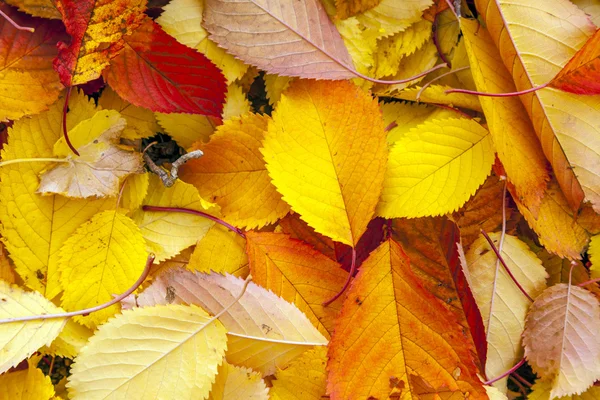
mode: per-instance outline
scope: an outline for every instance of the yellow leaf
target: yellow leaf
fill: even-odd
[[[600,330],[600,305],[597,298],[588,291],[579,287],[560,283],[548,288],[535,300],[528,313],[523,338],[523,344],[525,348],[525,355],[534,372],[543,380],[551,384],[550,398],[577,394],[589,388],[600,376],[600,340],[597,334]]]
[[[8,283],[15,283],[16,279],[16,275],[13,268],[11,261],[8,256],[8,253],[6,249],[4,244],[0,242],[0,279]]]
[[[384,122],[384,127],[394,126],[388,130],[387,137],[387,143],[392,144],[402,137],[413,128],[429,120],[451,118],[459,115],[455,112],[444,108],[436,107],[430,107],[423,105],[412,103],[395,102],[391,103],[385,103],[381,104]]]
[[[247,368],[235,366],[224,361],[220,366],[218,372],[215,382],[212,387],[208,400],[269,400],[269,391],[261,377],[260,373],[255,372]]]
[[[589,15],[592,21],[596,26],[600,26],[600,4],[595,0],[570,0],[581,9],[588,15]]]
[[[591,276],[594,278],[600,277],[600,235],[596,235],[591,237],[589,245],[588,254],[592,265],[590,269]]]
[[[53,397],[55,393],[54,387],[49,376],[45,375],[41,370],[36,367],[35,363],[29,360],[29,366],[27,370],[8,373],[0,376],[0,400],[47,400]]]
[[[227,91],[226,102],[224,106],[222,115],[222,119],[225,120],[229,119],[233,117],[239,117],[251,111],[250,104],[246,96],[241,87],[235,84],[230,84]]]
[[[111,300],[113,296],[125,292],[140,276],[144,268],[147,257],[144,240],[140,231],[132,220],[119,212],[112,210],[96,214],[87,222],[79,227],[75,233],[64,243],[60,250],[59,272],[61,285],[64,291],[61,300],[62,306],[69,311],[73,311],[93,307]],[[79,315],[76,319],[92,329],[105,321],[120,309],[117,304],[84,317]]]
[[[327,341],[296,306],[287,302],[266,289],[250,282],[244,295],[238,302],[219,318],[228,332],[228,350],[226,354],[227,361],[233,364],[247,367],[262,372],[263,376],[273,374],[277,367],[284,367],[293,359],[314,346],[326,345]],[[158,277],[155,282],[138,296],[137,302],[140,307],[171,303],[196,304],[212,314],[222,311],[224,305],[230,304],[241,291],[245,283],[242,279],[229,275],[193,273],[186,270],[172,270]]]
[[[135,174],[128,176],[124,184],[124,188],[121,197],[121,205],[122,207],[131,211],[136,210],[141,205],[147,194],[150,180],[150,173],[147,172],[142,174]]]
[[[337,14],[340,19],[345,19],[351,16],[362,13],[378,5],[382,0],[336,0]]]
[[[357,16],[357,19],[366,27],[369,34],[377,38],[388,36],[404,30],[414,23],[420,20],[424,11],[433,4],[433,0],[416,0],[408,2],[400,2],[396,0],[382,0],[379,5]]]
[[[471,109],[476,111],[483,112],[480,102],[477,96],[475,96],[459,93],[445,94],[445,91],[451,89],[451,87],[436,85],[430,85],[423,91],[417,100],[417,95],[421,89],[419,86],[404,90],[401,92],[392,96],[395,98],[413,101],[418,101],[426,103],[440,104]]]
[[[182,148],[187,149],[194,143],[198,141],[203,142],[208,142],[210,135],[212,135],[218,123],[214,118],[204,115],[176,113],[167,114],[166,113],[155,113],[158,122],[167,134],[168,133]]]
[[[165,6],[161,16],[155,21],[168,33],[181,43],[187,46],[195,49],[203,53],[221,69],[229,84],[241,78],[249,67],[214,44],[208,37],[208,33],[203,27],[203,23],[204,1],[192,0],[172,0],[169,4]]]
[[[240,118],[235,118],[218,127],[208,144],[197,144],[191,148],[202,150],[204,154],[201,158],[187,162],[180,170],[181,178],[197,187],[200,195],[220,206],[223,219],[235,226],[253,228],[261,227],[274,222],[288,213],[289,207],[271,183],[264,161],[259,149],[266,130],[269,119],[258,114],[248,114]]]
[[[60,291],[57,271],[58,251],[65,240],[83,223],[96,213],[104,209],[114,207],[115,199],[84,200],[80,199],[71,199],[56,195],[44,196],[36,193],[39,183],[38,175],[49,163],[21,163],[0,167],[0,220],[2,224],[2,238],[15,264],[17,273],[22,277],[26,286],[39,291],[49,298],[54,298]],[[49,111],[30,118],[17,121],[9,131],[9,141],[2,151],[2,157],[4,161],[23,158],[53,157],[53,144],[62,136],[61,125],[63,102],[59,101],[52,106]],[[73,91],[67,116],[67,129],[72,129],[78,122],[92,117],[96,109],[83,94]]]
[[[211,271],[219,273],[227,273],[245,278],[248,273],[248,259],[245,250],[245,240],[237,234],[219,224],[215,224],[209,229],[207,233],[197,244],[190,258],[187,267],[189,270],[209,273]]]
[[[489,398],[489,400],[508,400],[508,399],[507,395],[502,392],[495,387],[493,386],[484,385],[484,387]]]
[[[86,345],[89,339],[93,334],[92,330],[80,324],[72,319],[68,319],[64,328],[48,348],[43,351],[44,354],[50,354],[68,358],[73,358],[77,356],[82,347]]]
[[[113,110],[98,111],[92,118],[79,123],[69,134],[72,143],[79,150],[79,156],[70,153],[64,142],[59,140],[55,146],[54,151],[56,156],[66,156],[67,163],[58,164],[41,174],[38,192],[44,194],[59,194],[69,197],[80,198],[114,196],[118,195],[120,179],[134,173],[143,173],[143,166],[141,154],[137,152],[128,151],[118,146],[118,138],[126,123],[119,113]]]
[[[104,109],[116,110],[128,122],[121,136],[126,139],[135,139],[153,136],[160,130],[153,112],[149,110],[136,106],[124,100],[113,90],[108,86],[103,90],[97,104]]]
[[[149,281],[154,279],[169,270],[177,268],[186,268],[195,249],[195,245],[187,248],[183,250],[178,254],[168,259],[152,266],[149,274],[150,280],[147,280],[143,286],[144,288],[149,286]],[[217,225],[215,224],[213,227]],[[210,228],[209,231],[210,234]]]
[[[454,212],[470,198],[489,174],[494,160],[494,152],[489,132],[473,120],[465,119],[446,119],[425,122],[410,131],[395,143],[390,151],[389,161],[382,194],[377,213],[387,218],[433,216]]]
[[[485,367],[486,377],[497,377],[514,365],[522,358],[521,337],[525,324],[526,314],[531,304],[513,281],[501,264],[485,238],[481,234],[466,254],[467,267],[471,283],[470,287],[481,314],[486,332],[487,349],[487,359]],[[528,247],[525,243],[510,235],[505,235],[501,253],[512,274],[528,294],[535,299],[546,287],[547,272],[542,266],[542,262]],[[506,393],[506,379],[494,383],[495,387]],[[500,232],[489,234],[498,249],[499,248]]]
[[[532,387],[532,392],[528,396],[528,400],[551,400],[551,391],[552,387],[551,383],[538,380]],[[596,400],[600,398],[600,387],[593,386],[587,390],[580,394],[574,395],[570,395],[559,397],[554,397],[555,399],[560,400]]]
[[[374,64],[374,52],[376,51],[377,41],[374,36],[369,36],[368,33],[360,23],[356,17],[351,17],[343,20],[334,20],[334,23],[342,38],[354,65],[358,72],[366,75],[370,75]],[[371,82],[363,80],[355,77],[354,81],[362,87],[368,87],[373,86]]]
[[[342,81],[295,81],[284,94],[275,111],[261,150],[274,185],[295,212],[318,232],[344,244],[355,245],[371,220],[381,190],[387,155],[387,146],[381,114],[377,102],[350,82]]]
[[[327,348],[323,347],[318,347],[304,353],[304,354],[292,362],[288,368],[278,370],[275,375],[277,379],[273,381],[273,386],[271,390],[271,400],[322,400],[326,393],[327,375],[326,367],[327,361]]]
[[[69,397],[74,400],[81,399],[90,400],[111,398],[132,399],[206,399],[227,346],[226,330],[218,320],[207,324],[211,318],[206,312],[195,306],[167,305],[126,310],[99,328],[74,361],[68,383]]]
[[[147,251],[155,254],[157,263],[174,256],[184,249],[194,244],[203,237],[214,222],[204,217],[184,213],[145,211],[138,209],[133,213],[131,217],[139,227],[146,242]],[[150,178],[149,194],[143,201],[144,205],[185,208],[214,214],[218,211],[217,207],[201,198],[198,194],[198,190],[191,185],[178,180],[169,188],[165,187],[157,176],[153,174]]]
[[[268,100],[270,105],[274,106],[280,101],[281,95],[289,86],[289,85],[295,78],[285,76],[281,76],[273,74],[265,74],[264,77],[266,96]]]
[[[60,332],[66,323],[66,318],[56,318],[58,319],[36,320],[24,322],[15,322],[0,325],[0,373],[4,372],[32,354],[44,345],[49,345]],[[54,314],[64,312],[61,308],[57,307],[38,292],[26,292],[16,286],[12,286],[4,281],[0,281],[0,319],[43,314]]]
[[[5,0],[6,3],[11,5],[16,6],[22,11],[26,12],[34,16],[45,18],[57,19],[61,19],[62,17],[60,13],[56,8],[54,4],[53,0]]]

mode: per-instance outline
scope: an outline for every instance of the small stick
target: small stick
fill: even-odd
[[[497,377],[496,377],[485,382],[484,381],[484,385],[490,385],[499,380],[509,375],[514,372],[519,368],[525,363],[525,358],[523,358],[514,366]]]
[[[356,250],[353,246],[352,249],[352,255],[350,273],[349,271],[348,277],[344,285],[340,291],[338,293],[328,300],[322,303],[323,306],[327,306],[334,302],[336,300],[343,294],[350,284],[356,270],[356,259],[357,255]]]
[[[28,31],[32,33],[35,32],[35,29],[31,27],[25,27],[18,24],[13,20],[5,13],[1,10],[0,11],[0,15],[6,19],[12,26],[19,30]]]
[[[446,94],[455,93],[461,93],[481,96],[488,97],[513,97],[522,95],[537,91],[544,88],[548,86],[550,82],[549,82],[542,85],[530,88],[522,91],[503,93],[493,93],[473,91],[464,89],[452,89],[444,91]]]
[[[75,148],[71,142],[68,135],[67,126],[67,120],[68,106],[72,87],[68,87],[66,91],[65,102],[63,108],[62,121],[63,133],[66,143],[75,155],[80,156],[79,152]]]
[[[172,187],[178,178],[178,169],[185,163],[191,159],[197,159],[201,157],[204,153],[200,150],[196,150],[185,154],[180,157],[172,164],[171,173],[170,175],[160,167],[156,165],[149,155],[146,152],[147,149],[155,143],[152,143],[144,149],[143,157],[150,170],[159,176],[165,187]]]

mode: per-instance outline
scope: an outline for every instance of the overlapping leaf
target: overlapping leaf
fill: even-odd
[[[321,400],[324,396],[326,392],[327,374],[326,368],[327,360],[327,349],[324,347],[318,347],[304,353],[304,354],[292,362],[289,367],[277,371],[275,375],[277,379],[273,381],[273,386],[270,392],[272,400]]]
[[[46,375],[34,365],[39,361],[39,357],[34,357],[27,362],[29,362],[29,367],[25,370],[8,373],[0,376],[0,386],[3,390],[0,393],[0,400],[9,400],[13,399],[28,400],[48,400],[54,397],[55,390],[50,377]]]
[[[46,18],[57,19],[61,19],[62,17],[60,13],[57,9],[53,0],[5,0],[5,3],[18,7],[20,10],[25,12],[34,16]]]
[[[269,400],[269,390],[262,379],[260,373],[255,372],[247,368],[235,366],[224,361],[219,368],[217,375],[209,396],[209,400]]]
[[[600,94],[600,57],[600,30],[598,30],[570,60],[551,82],[550,86],[566,91],[579,94],[592,95]]]
[[[229,230],[221,225],[215,224],[210,228],[205,236],[199,241],[190,257],[187,268],[192,271],[207,272],[228,273],[237,276],[245,277],[249,274],[248,262],[248,258],[245,251],[246,241],[236,233]]]

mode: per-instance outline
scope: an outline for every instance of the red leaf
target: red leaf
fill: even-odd
[[[377,248],[384,241],[384,225],[386,225],[387,220],[383,218],[377,218],[371,221],[370,221],[365,232],[359,240],[356,246],[356,250],[357,254],[356,259],[356,268],[360,267],[364,260],[366,260],[371,252]],[[352,258],[352,248],[349,246],[341,243],[335,242],[335,252],[337,260],[346,271],[350,271]]]
[[[219,69],[204,55],[180,43],[163,31],[161,27],[147,17],[140,27],[131,35],[125,38],[125,48],[111,63],[103,74],[109,85],[124,99],[135,105],[159,112],[172,113],[176,112],[220,116],[225,98],[226,87],[225,78]]]

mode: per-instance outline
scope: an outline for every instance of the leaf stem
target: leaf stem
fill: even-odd
[[[442,68],[446,68],[448,64],[444,63],[443,64],[439,64],[430,69],[411,77],[399,80],[388,81],[386,80],[381,80],[369,77],[353,69],[349,68],[350,71],[358,77],[374,83],[391,85],[407,83],[427,75],[432,72]]]
[[[89,308],[77,311],[54,314],[36,315],[11,318],[4,319],[0,319],[0,324],[37,320],[41,320],[63,318],[67,318],[82,315],[86,315],[109,307],[121,301],[132,293],[141,285],[148,275],[155,258],[155,254],[149,254],[146,263],[144,270],[136,282],[126,291],[108,302]]]
[[[595,283],[596,283],[600,282],[600,278],[596,278],[578,284],[579,287],[581,287]]]
[[[1,10],[0,11],[0,15],[6,19],[12,26],[19,30],[28,31],[32,33],[35,32],[35,29],[31,27],[25,27],[18,24],[13,20],[5,13]]]
[[[498,258],[498,259],[504,267],[506,271],[509,275],[513,281],[525,296],[532,302],[534,301],[520,284],[514,276],[508,267],[492,240],[486,232],[481,228],[481,232],[488,242]]]
[[[168,212],[175,212],[186,213],[203,217],[211,220],[227,228],[236,233],[245,239],[246,237],[245,233],[240,229],[218,218],[207,213],[191,209],[176,207],[167,207],[157,206],[145,205],[141,208],[145,211]]]
[[[30,159],[15,159],[4,161],[0,161],[0,167],[1,167],[13,164],[21,163],[42,162],[51,162],[66,163],[70,161],[68,159],[50,158],[32,158]]]
[[[441,60],[446,63],[449,68],[451,68],[451,63],[446,56],[442,50],[439,41],[438,35],[438,31],[439,13],[436,12],[432,26],[432,39],[435,46],[438,54]],[[458,20],[458,18],[452,7],[450,7],[455,16]]]
[[[63,108],[62,121],[63,133],[66,143],[73,153],[80,157],[79,152],[75,148],[71,142],[68,135],[67,128],[67,121],[68,105],[72,88],[71,86],[66,89],[65,102]]]
[[[351,266],[348,276],[347,280],[342,288],[338,293],[328,300],[322,303],[323,306],[328,306],[340,297],[345,291],[348,287],[356,271],[356,267],[357,265],[356,261],[357,255],[355,247],[352,247],[352,251]]]
[[[518,363],[508,370],[504,372],[504,373],[496,377],[485,382],[484,381],[484,385],[490,385],[503,378],[509,375],[519,369],[525,362],[525,357],[518,362]]]
[[[461,93],[481,96],[488,97],[513,97],[522,95],[537,91],[544,88],[548,86],[550,82],[549,82],[542,85],[530,88],[522,91],[503,93],[493,93],[473,91],[464,89],[452,89],[444,91],[446,94],[455,93]]]
[[[446,76],[465,70],[470,69],[470,66],[467,66],[452,70],[438,76],[427,83],[420,89],[416,96],[416,100],[420,102],[420,97],[423,91],[429,86],[436,81]]]

